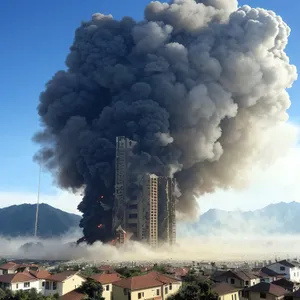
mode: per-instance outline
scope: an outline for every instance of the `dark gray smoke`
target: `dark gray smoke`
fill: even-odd
[[[46,89],[41,95],[38,110],[44,129],[35,137],[42,147],[37,156],[53,173],[59,185],[67,189],[85,188],[85,195],[79,207],[83,214],[82,225],[86,239],[90,242],[109,239],[111,216],[98,201],[100,196],[105,204],[113,205],[115,136],[126,136],[138,142],[138,166],[144,171],[154,171],[159,175],[175,175],[181,192],[178,209],[183,215],[192,216],[197,210],[195,196],[212,192],[217,188],[226,188],[234,186],[248,168],[258,159],[266,130],[287,121],[290,101],[286,91],[297,78],[296,67],[291,65],[284,51],[287,44],[290,29],[275,12],[244,6],[238,9],[236,0],[174,0],[169,3],[152,2],[145,8],[145,20],[137,22],[127,16],[118,22],[110,15],[94,14],[91,21],[83,23],[76,31],[74,42],[66,59],[67,71],[58,71],[47,84]],[[106,225],[99,230],[98,223]]]

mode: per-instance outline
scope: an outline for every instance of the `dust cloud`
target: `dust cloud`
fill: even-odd
[[[300,245],[299,235],[283,236],[273,236],[267,237],[254,235],[246,237],[239,234],[235,235],[227,235],[194,237],[191,235],[179,238],[177,244],[173,246],[163,246],[156,250],[151,249],[146,245],[136,242],[130,242],[120,248],[98,242],[91,245],[84,245],[75,246],[70,238],[42,240],[36,240],[28,238],[22,238],[10,239],[0,238],[0,256],[9,259],[56,260],[77,261],[83,261],[99,263],[108,262],[148,261],[152,263],[154,261],[185,261],[189,260],[226,261],[238,261],[270,259],[274,259],[274,257],[281,257],[296,256]],[[34,243],[29,247],[21,247],[27,243]]]

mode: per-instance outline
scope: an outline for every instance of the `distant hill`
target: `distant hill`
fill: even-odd
[[[15,205],[0,209],[0,236],[10,237],[27,236],[33,236],[34,232],[35,217],[36,211],[36,205],[28,204],[24,204],[20,205]],[[39,204],[39,212],[38,235],[41,238],[57,237],[62,235],[73,229],[78,229],[79,224],[81,217],[77,215],[68,213],[52,207],[46,204]]]
[[[245,212],[237,211],[227,211],[216,209],[211,209],[202,215],[197,223],[191,225],[191,229],[196,232],[203,235],[225,233],[230,233],[234,234],[238,233],[261,234],[296,234],[300,233],[300,203],[295,202],[286,203],[283,202],[269,205],[264,208],[258,210]]]
[[[179,225],[179,232],[182,231],[184,235],[189,233],[199,235],[242,234],[253,234],[258,235],[267,234],[300,234],[300,203],[295,202],[287,203],[282,202],[269,205],[262,209],[244,212],[238,211],[227,211],[216,209],[212,209],[201,215],[199,221],[193,224],[187,225]],[[26,204],[16,205],[0,209],[0,236],[10,237],[27,236],[32,236],[34,232],[34,228],[36,205]],[[77,215],[65,212],[45,204],[40,204],[39,209],[39,220],[38,235],[42,238],[48,238],[61,236],[69,231],[78,229],[79,224],[81,217]]]

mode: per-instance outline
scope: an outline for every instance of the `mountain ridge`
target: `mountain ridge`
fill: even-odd
[[[33,236],[34,232],[36,209],[36,204],[22,204],[20,205],[13,205],[6,207],[0,209],[0,236],[7,237],[17,237],[21,236],[24,237]],[[75,214],[68,213],[44,203],[40,203],[39,208],[38,237],[42,238],[49,238],[62,236],[73,229],[78,229],[81,217]]]
[[[263,208],[250,211],[241,211],[239,210],[229,211],[217,209],[211,209],[201,215],[199,221],[192,226],[192,229],[197,231],[200,234],[206,235],[208,232],[211,233],[234,233],[275,234],[293,234],[300,233],[300,223],[297,218],[300,214],[300,203],[293,201],[291,202],[282,202],[270,204]]]
[[[183,224],[183,227],[193,231],[199,235],[211,235],[232,233],[253,234],[296,234],[300,233],[300,223],[297,218],[300,214],[300,203],[293,201],[291,202],[281,202],[268,205],[260,209],[249,211],[243,211],[239,210],[229,211],[213,208],[202,214],[197,222],[189,225]],[[36,204],[23,204],[19,205],[13,205],[0,209],[0,236],[5,237],[33,236],[36,210]],[[43,239],[55,237],[59,237],[73,230],[78,230],[81,216],[63,211],[42,202],[39,206],[39,217],[38,236]]]

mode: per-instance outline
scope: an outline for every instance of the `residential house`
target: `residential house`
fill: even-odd
[[[167,273],[174,277],[179,279],[182,280],[189,272],[189,268],[185,267],[179,267],[175,268],[171,267],[169,268],[167,268]]]
[[[153,271],[145,275],[137,276],[120,280],[113,283],[113,298],[119,300],[128,300],[149,299],[164,300],[168,297],[178,292],[182,284],[183,283],[179,280],[170,276],[161,274],[161,273]]]
[[[26,271],[9,274],[0,275],[0,287],[12,290],[12,291],[23,290],[28,290],[32,288],[34,288],[39,292],[43,293],[44,292],[44,288],[45,278],[49,276],[50,274],[45,270],[40,270],[38,271]]]
[[[269,283],[274,281],[282,277],[282,275],[281,275],[276,272],[272,270],[267,268],[268,267],[265,267],[261,268],[253,269],[252,272],[255,275],[260,278],[260,282],[267,282]]]
[[[279,300],[284,299],[285,296],[289,294],[289,292],[283,288],[279,286],[272,283],[262,282],[259,283],[253,286],[247,288],[244,292],[244,297],[249,299],[250,300],[259,300],[263,299],[270,300]]]
[[[114,273],[110,274],[95,274],[91,276],[91,278],[101,283],[103,287],[103,292],[102,296],[106,299],[104,300],[111,300],[112,298],[112,284],[117,281],[121,280],[121,278],[119,274],[117,273]]]
[[[240,270],[232,271],[230,270],[220,274],[219,276],[216,276],[212,279],[216,282],[225,282],[234,286],[238,288],[242,288],[252,286],[260,282],[260,278],[257,276],[247,271]]]
[[[283,288],[291,292],[294,292],[299,289],[299,284],[296,283],[288,280],[289,279],[283,278],[277,280],[272,282],[272,283],[282,287]]]
[[[46,278],[44,295],[47,296],[57,294],[60,296],[62,296],[80,287],[85,280],[86,279],[79,275],[79,272],[73,271],[65,271],[65,272],[54,274]]]
[[[267,266],[267,268],[272,270],[279,274],[283,275],[286,279],[296,282],[300,283],[300,264],[297,262],[291,262],[286,260],[282,260],[271,264]]]
[[[15,274],[15,273],[27,271],[31,270],[34,271],[36,271],[40,268],[36,265],[32,264],[18,264],[14,262],[8,262],[1,265],[0,266],[0,275],[11,274]]]
[[[34,276],[27,272],[18,272],[20,273],[10,274],[0,275],[0,288],[5,289],[9,289],[13,291],[24,290],[29,290],[33,288],[35,288],[38,292],[42,291],[40,289],[40,280],[35,277]]]
[[[240,289],[233,286],[227,283],[223,282],[221,283],[215,283],[212,287],[212,291],[218,294],[219,298],[219,300],[239,300],[240,298],[239,293],[240,295]]]
[[[227,270],[218,270],[214,272],[211,276],[212,281],[216,283],[225,282],[226,282],[226,273],[229,271]],[[225,276],[225,277],[223,276],[224,274]]]

